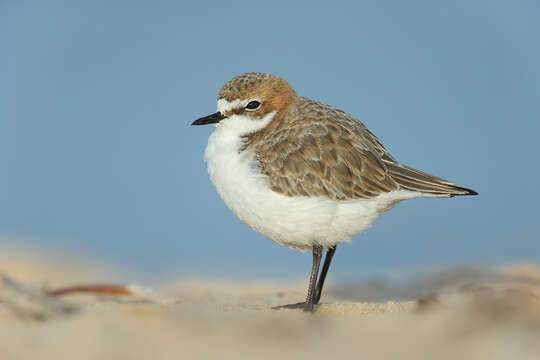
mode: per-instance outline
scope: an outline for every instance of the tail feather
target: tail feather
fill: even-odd
[[[448,181],[398,163],[387,163],[389,175],[395,180],[401,188],[408,190],[437,195],[452,197],[458,195],[477,195],[477,191],[462,187]]]

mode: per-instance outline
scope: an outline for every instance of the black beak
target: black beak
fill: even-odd
[[[219,123],[222,120],[226,118],[226,116],[222,115],[220,112],[216,112],[216,113],[200,118],[194,121],[191,125],[203,125]]]

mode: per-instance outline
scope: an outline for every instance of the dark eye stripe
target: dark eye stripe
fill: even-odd
[[[258,108],[260,106],[260,102],[256,101],[250,101],[245,107],[246,110],[254,110]]]

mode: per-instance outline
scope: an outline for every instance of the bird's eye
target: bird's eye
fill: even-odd
[[[251,111],[257,110],[260,106],[261,105],[260,102],[256,101],[250,101],[245,107],[246,110]]]

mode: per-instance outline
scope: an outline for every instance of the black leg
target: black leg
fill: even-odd
[[[326,253],[325,259],[321,273],[319,277],[315,294],[314,301],[314,305],[318,304],[321,296],[323,287],[327,273],[334,255],[336,248],[337,245],[328,249]]]
[[[305,302],[301,302],[297,303],[278,306],[272,309],[297,309],[302,308],[306,311],[313,311],[315,302],[317,280],[320,263],[321,261],[323,248],[319,245],[313,245],[313,262],[308,291],[307,297]]]
[[[317,280],[319,269],[320,263],[321,261],[323,248],[319,245],[313,245],[313,261],[312,268],[309,285],[308,292],[304,308],[304,311],[313,311],[315,302]]]

